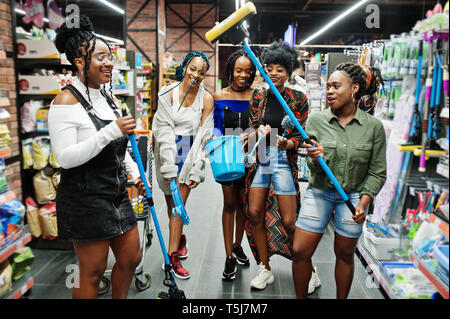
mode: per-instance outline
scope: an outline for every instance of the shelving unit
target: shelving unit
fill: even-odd
[[[30,271],[26,272],[24,276],[17,281],[13,283],[13,285],[12,292],[8,294],[3,298],[5,299],[18,299],[25,295],[30,290],[34,283],[34,280],[32,276]]]
[[[378,260],[372,257],[369,251],[359,242],[357,245],[357,250],[363,259],[363,260],[372,271],[374,277],[377,283],[379,283],[381,290],[385,295],[391,299],[398,299],[397,295],[393,293],[389,284],[388,281],[380,270],[380,265]]]
[[[5,245],[5,247],[1,246],[0,247],[0,262],[4,261],[5,260],[11,256],[16,250],[22,247],[23,247],[31,241],[31,236],[28,230],[28,226],[26,224],[22,229],[13,234],[9,237],[6,239],[10,242]]]
[[[427,278],[436,288],[439,292],[445,299],[449,299],[449,287],[447,282],[447,284],[432,270],[427,261],[427,259],[420,257],[414,252],[410,254],[410,259],[414,264]]]

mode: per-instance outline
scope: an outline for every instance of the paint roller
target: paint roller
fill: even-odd
[[[251,15],[256,14],[256,7],[252,2],[248,2],[238,10],[233,13],[228,17],[205,34],[206,39],[210,42],[214,43],[225,35],[229,38],[233,38],[233,35],[237,28],[240,28],[240,24],[247,16]],[[243,40],[235,39],[239,42],[233,44],[241,42]],[[242,30],[245,32],[247,30]],[[248,35],[248,33],[245,34]],[[232,39],[229,40],[232,41]]]
[[[252,14],[256,14],[256,8],[252,2],[248,2],[248,3],[232,14],[205,34],[206,39],[212,43],[213,43],[223,37],[227,37],[234,45],[241,44],[251,60],[255,65],[284,109],[307,144],[313,145],[311,140],[303,129],[295,116],[269,77],[261,64],[253,52],[248,45],[248,40],[249,34],[242,22],[247,17]],[[355,208],[347,195],[335,177],[322,157],[318,157],[317,159],[320,165],[331,181],[353,215],[356,214]]]

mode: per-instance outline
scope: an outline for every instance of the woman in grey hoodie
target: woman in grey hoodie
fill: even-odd
[[[185,57],[183,62],[176,70],[176,78],[177,82],[164,86],[158,94],[158,107],[153,120],[152,129],[155,140],[155,161],[157,181],[165,196],[169,218],[169,243],[168,252],[171,265],[176,277],[183,279],[190,279],[190,274],[181,264],[180,259],[187,258],[187,244],[186,237],[183,233],[183,224],[179,216],[172,216],[172,210],[174,206],[169,185],[173,178],[177,178],[182,199],[185,204],[191,190],[205,179],[205,154],[203,150],[203,143],[206,138],[210,137],[213,129],[213,112],[214,103],[212,95],[200,86],[209,67],[208,57],[202,51],[192,51]]]

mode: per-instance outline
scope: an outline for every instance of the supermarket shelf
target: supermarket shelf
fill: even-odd
[[[449,223],[443,220],[438,216],[433,213],[432,212],[429,216],[429,220],[433,223],[438,226],[438,228],[448,236],[449,236]]]
[[[436,173],[444,177],[449,178],[449,170],[448,166],[444,165],[440,163],[438,163],[436,167]]]
[[[0,149],[0,158],[3,158],[11,155],[11,149],[9,148],[3,148],[5,149]]]
[[[449,116],[449,107],[447,106],[448,107],[444,107],[441,112],[440,115],[440,117],[445,118],[447,118],[448,120]]]
[[[0,61],[2,59],[6,59],[7,57],[7,55],[5,51],[0,51]]]
[[[4,261],[5,260],[10,256],[18,249],[24,246],[30,242],[31,240],[31,235],[28,230],[28,226],[24,226],[22,230],[19,231],[15,234],[9,236],[8,239],[11,242],[6,245],[6,247],[0,246],[0,262]],[[14,241],[14,237],[18,237],[15,239]]]
[[[32,276],[30,271],[26,271],[28,272],[21,278],[17,281],[13,282],[13,285],[12,292],[4,297],[4,299],[18,299],[24,295],[28,290],[30,290],[34,283],[34,280]]]
[[[430,267],[420,259],[416,254],[412,253],[410,255],[410,259],[414,264],[430,281],[436,288],[439,292],[445,299],[449,299],[449,286],[442,281],[439,277],[435,275],[433,271],[428,268]]]
[[[10,104],[10,102],[8,98],[4,97],[3,97],[1,98],[0,99],[0,107],[2,107],[9,106]]]
[[[363,258],[372,271],[375,278],[380,285],[383,290],[390,299],[398,299],[398,296],[393,293],[387,280],[380,270],[380,266],[379,261],[374,258],[373,257],[370,253],[371,252],[367,251],[362,242],[357,243],[357,249]]]
[[[69,61],[65,59],[57,58],[46,59],[26,58],[22,58],[18,57],[18,59],[20,63],[17,64],[18,69],[24,69],[38,65],[43,66],[66,66],[71,65]]]
[[[131,96],[133,96],[129,89],[122,89],[120,90],[114,90],[112,91],[114,95]]]
[[[15,199],[16,197],[15,193],[11,191],[8,191],[0,195],[0,205],[12,199]]]
[[[114,66],[114,69],[118,70],[127,71],[131,70],[130,66]]]

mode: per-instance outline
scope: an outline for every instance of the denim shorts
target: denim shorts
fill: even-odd
[[[251,187],[254,188],[269,188],[271,180],[273,181],[276,195],[296,195],[296,190],[290,166],[288,160],[286,150],[281,151],[275,146],[270,146],[265,149],[264,156],[260,157],[261,161],[258,161],[258,166]]]
[[[324,233],[332,215],[333,209],[335,210],[334,219],[335,231],[342,236],[350,238],[359,238],[362,233],[363,224],[358,224],[353,220],[351,212],[336,190],[327,190],[315,188],[310,185],[308,185],[300,210],[296,223],[296,227],[308,231],[316,233]],[[359,203],[360,197],[358,192],[352,192],[347,194],[354,207]]]
[[[176,156],[176,164],[178,167],[177,175],[179,176],[180,173],[188,154],[192,146],[194,138],[194,136],[183,136],[177,135],[176,138],[177,153]]]

